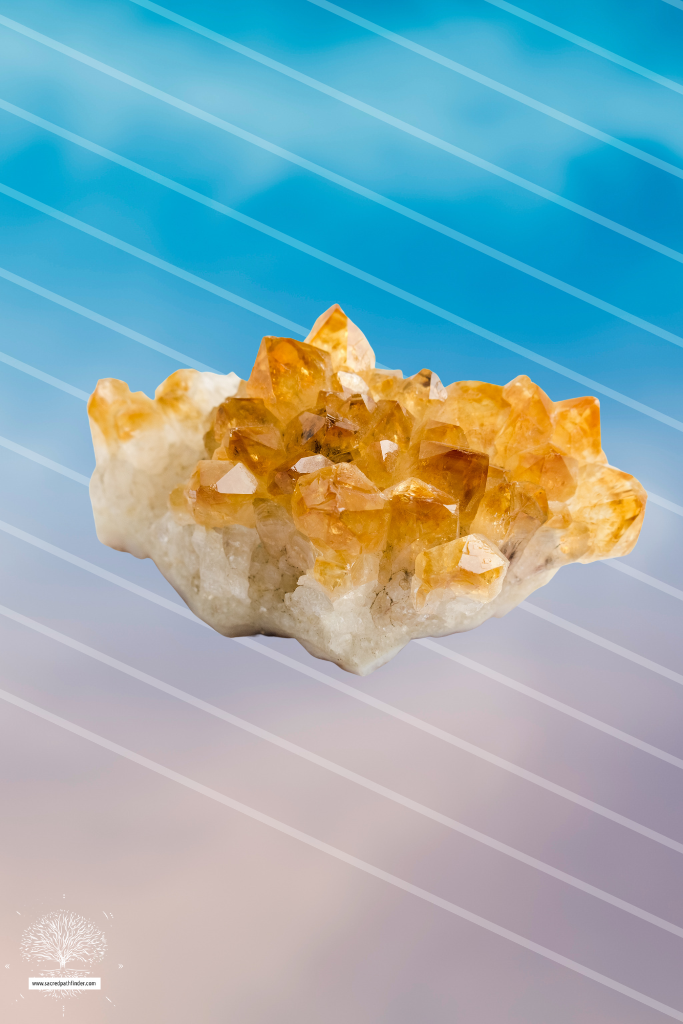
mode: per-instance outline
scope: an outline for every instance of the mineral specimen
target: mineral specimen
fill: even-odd
[[[317,320],[306,341],[265,336],[248,380],[188,369],[176,371],[157,389],[154,401],[115,379],[100,380],[88,406],[97,462],[90,489],[98,536],[106,545],[152,560],[197,615],[225,636],[263,634],[297,638],[311,653],[362,675],[385,663],[412,638],[445,635],[475,627],[491,616],[502,616],[567,564],[628,554],[638,537],[647,496],[636,479],[609,465],[601,449],[599,402],[590,397],[554,402],[525,375],[503,386],[466,380],[444,387],[435,372],[424,369],[406,381],[400,371],[378,370],[368,340],[336,305]]]

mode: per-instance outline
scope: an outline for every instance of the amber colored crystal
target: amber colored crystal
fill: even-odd
[[[606,461],[601,449],[600,406],[598,399],[591,397],[583,397],[554,403],[552,418],[552,433],[549,441],[557,450],[578,460],[587,462]]]
[[[426,416],[438,418],[438,414],[447,398],[447,392],[436,373],[427,369],[423,369],[403,382],[398,399],[403,406],[418,422]]]
[[[394,400],[379,400],[373,413],[369,420],[362,440],[366,443],[382,441],[390,441],[403,451],[407,450],[411,442],[414,420],[410,413],[406,412],[399,402]]]
[[[509,416],[495,439],[496,453],[496,464],[506,468],[509,459],[514,457],[517,453],[549,443],[553,427],[552,420],[553,404],[545,393],[527,377],[522,375],[516,378],[502,389],[502,396],[511,406]]]
[[[305,450],[299,450],[284,462],[274,468],[269,478],[267,486],[268,493],[277,500],[284,500],[285,504],[289,504],[289,500],[294,492],[296,483],[301,476],[307,475],[334,463],[322,454],[314,454]]]
[[[495,441],[510,413],[510,404],[503,396],[503,387],[478,381],[461,381],[449,385],[447,389],[448,397],[436,414],[436,418],[460,426],[467,437],[466,447],[487,453],[491,459],[495,454]]]
[[[368,341],[358,327],[348,318],[339,305],[335,304],[318,318],[305,342],[329,353],[334,370],[345,369],[356,373],[371,370],[375,364],[374,353]]]
[[[521,547],[537,529],[545,523],[549,516],[547,499],[544,491],[526,486],[514,480],[510,480],[502,470],[494,467],[489,467],[485,492],[470,528],[473,533],[482,534],[488,537],[508,555],[507,542],[513,537],[516,549]]]
[[[608,465],[586,463],[581,468],[575,493],[568,504],[568,508],[574,520],[586,524],[590,530],[590,543],[586,552],[579,560],[587,562],[606,557],[616,557],[629,553],[637,538],[643,521],[647,495],[641,484],[630,475]]]
[[[235,523],[254,526],[253,499],[258,487],[258,480],[241,462],[233,463],[220,460],[203,460],[198,463],[193,474],[185,488],[185,492],[189,507],[196,522],[209,528],[218,528]]]
[[[294,415],[314,404],[319,392],[329,387],[332,370],[330,357],[318,347],[288,338],[263,337],[246,389],[248,397],[261,399],[271,411],[275,413],[282,422],[288,422]]]
[[[317,452],[324,439],[327,427],[327,418],[324,410],[320,412],[307,410],[292,418],[285,428],[284,435],[285,449],[289,452],[296,452],[304,449],[313,453]]]
[[[485,490],[488,467],[488,456],[483,453],[470,450],[435,441],[421,441],[419,445],[418,464],[418,475],[429,483],[452,496],[459,504],[461,532],[468,532],[473,519]]]
[[[467,437],[463,429],[458,425],[436,420],[425,420],[421,425],[416,434],[416,441],[431,441],[449,445],[453,447],[469,448]]]
[[[576,461],[567,456],[563,456],[548,443],[521,452],[507,459],[506,468],[516,480],[544,490],[549,501],[566,502],[571,498],[576,489],[575,471]]]
[[[352,461],[352,455],[371,420],[372,414],[359,394],[346,395],[322,391],[318,396],[313,410],[306,411],[293,418],[285,429],[285,445],[288,450],[304,450],[313,454],[323,454],[333,462]]]
[[[385,489],[397,483],[402,479],[413,474],[416,464],[415,456],[408,452],[412,436],[413,418],[397,401],[381,400],[377,403],[365,427],[360,434],[356,451],[352,457],[361,470],[381,489]]]
[[[401,450],[397,444],[390,440],[384,439],[366,444],[361,444],[358,452],[354,454],[354,462],[361,470],[376,486],[382,490],[389,488],[414,472],[416,464],[412,454]]]
[[[266,407],[262,400],[254,399],[231,398],[218,408],[213,428],[205,435],[205,444],[208,450],[212,449],[214,440],[219,440],[219,446],[213,450],[211,458],[243,463],[259,478],[264,478],[285,458],[285,447],[280,427],[276,418]]]
[[[413,591],[413,601],[418,609],[423,607],[430,592],[437,590],[446,590],[484,602],[491,600],[500,589],[500,582],[507,566],[507,560],[485,538],[478,535],[470,535],[425,550],[417,557],[415,565],[415,583]]]
[[[276,447],[282,444],[279,421],[261,399],[232,397],[226,400],[215,410],[211,426],[204,439],[208,454],[212,455],[217,448],[227,445],[232,431],[239,431],[246,438],[261,438],[266,447]]]
[[[296,527],[312,541],[325,560],[349,567],[363,554],[376,554],[384,548],[388,518],[385,499],[377,487],[353,464],[339,463],[303,476],[297,481],[292,501],[292,511]]]
[[[347,399],[355,395],[360,396],[365,406],[369,411],[373,411],[376,403],[371,394],[369,386],[362,376],[356,373],[340,370],[333,374],[331,387],[332,393],[340,395],[342,398]]]
[[[404,384],[402,370],[382,370],[374,369],[363,373],[363,378],[367,382],[371,396],[375,401],[386,400],[396,400],[400,394]]]
[[[318,401],[318,410],[325,413],[332,421],[342,420],[351,424],[356,432],[366,430],[373,419],[373,414],[376,409],[376,405],[373,401],[370,408],[362,394],[355,392],[350,394],[344,393],[327,392],[319,394]]]
[[[328,420],[323,445],[320,450],[334,461],[356,448],[360,440],[368,429],[373,415],[360,394],[354,394],[347,397],[332,393],[319,396],[318,413],[324,412]]]
[[[386,548],[384,558],[384,571],[390,575],[399,571],[413,572],[416,557],[422,550],[457,538],[460,534],[459,510],[457,501],[449,494],[418,478],[409,477],[383,493],[388,502],[390,516]]]

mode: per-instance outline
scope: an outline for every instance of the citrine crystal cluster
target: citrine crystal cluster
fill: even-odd
[[[592,396],[554,402],[524,375],[503,386],[465,380],[444,387],[436,374],[426,369],[405,380],[400,371],[377,369],[369,342],[337,305],[319,317],[305,341],[265,336],[248,380],[191,370],[176,371],[158,388],[154,400],[114,379],[100,380],[88,406],[98,465],[90,486],[99,538],[107,545],[152,559],[196,614],[224,635],[268,634],[296,638],[312,653],[362,675],[388,660],[410,639],[471,629],[492,615],[503,615],[566,564],[628,554],[637,539],[645,509],[646,493],[633,477],[609,465],[601,449],[599,403]]]

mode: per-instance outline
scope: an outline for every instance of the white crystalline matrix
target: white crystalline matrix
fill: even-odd
[[[638,538],[647,494],[635,478],[609,465],[601,448],[599,402],[591,396],[554,402],[524,375],[503,386],[465,380],[444,387],[436,374],[425,369],[405,380],[400,371],[378,371],[369,342],[337,305],[317,319],[306,341],[265,336],[249,379],[192,370],[178,370],[158,387],[154,400],[115,379],[100,380],[88,406],[97,465],[89,486],[98,535],[103,544],[152,560],[197,616],[226,636],[262,634],[297,638],[310,653],[363,676],[387,661],[411,639],[463,631],[510,610],[566,564],[628,554]]]

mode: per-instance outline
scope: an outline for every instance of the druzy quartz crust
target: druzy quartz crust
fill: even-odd
[[[525,375],[503,386],[464,380],[447,387],[427,368],[404,380],[400,371],[376,369],[373,348],[336,304],[318,318],[306,340],[263,337],[249,380],[188,369],[175,371],[150,398],[115,379],[100,380],[88,406],[97,464],[89,486],[98,536],[107,545],[152,560],[199,618],[226,636],[262,634],[297,638],[309,652],[363,676],[388,660],[411,639],[464,631],[507,612],[550,579],[562,565],[628,554],[638,538],[646,502],[645,491],[635,478],[609,465],[601,447],[599,401],[591,396],[554,402]]]

